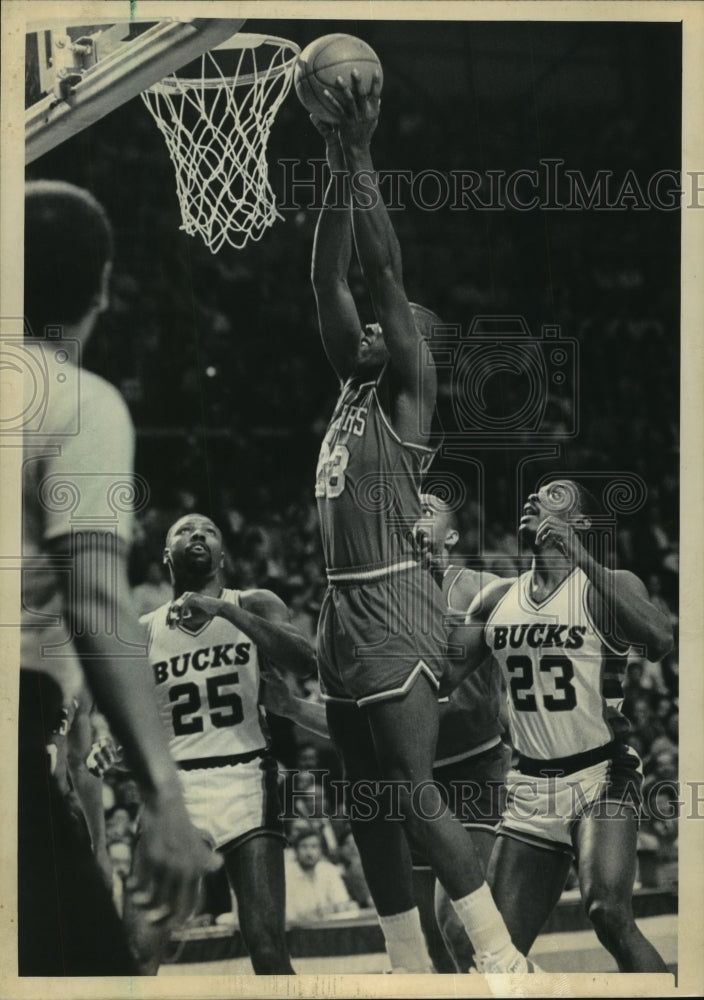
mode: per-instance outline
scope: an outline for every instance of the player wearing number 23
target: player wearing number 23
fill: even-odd
[[[178,520],[168,531],[163,559],[170,569],[175,599],[142,618],[149,635],[149,657],[154,677],[157,703],[179,773],[190,818],[213,848],[223,853],[226,872],[238,901],[239,923],[256,974],[284,974],[292,972],[284,934],[284,894],[283,839],[277,790],[277,765],[270,753],[260,705],[261,671],[269,660],[281,668],[304,676],[315,671],[315,652],[290,622],[287,607],[271,592],[262,590],[236,591],[222,587],[223,547],[221,533],[209,518],[191,513]],[[162,944],[136,932],[138,947],[142,955],[160,954]]]
[[[464,669],[475,669],[491,651],[507,683],[510,729],[518,758],[506,781],[508,799],[487,873],[492,891],[517,948],[527,953],[560,895],[573,857],[577,858],[582,899],[602,944],[612,953],[621,971],[666,971],[661,958],[636,927],[631,906],[636,860],[636,840],[642,773],[639,757],[625,742],[629,724],[620,711],[626,655],[633,646],[650,660],[662,657],[671,647],[671,628],[662,614],[649,602],[644,584],[630,572],[604,568],[581,541],[598,511],[589,492],[571,480],[555,480],[529,496],[520,521],[519,536],[532,552],[532,567],[515,581],[497,580],[484,589],[473,602],[465,623],[452,631],[450,643],[463,646]]]

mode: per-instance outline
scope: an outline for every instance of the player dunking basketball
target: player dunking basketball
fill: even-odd
[[[149,630],[149,653],[160,714],[181,779],[186,805],[194,825],[224,858],[225,869],[238,903],[239,925],[256,974],[292,974],[285,937],[285,896],[282,829],[277,789],[277,764],[269,751],[259,706],[260,668],[267,659],[294,673],[309,675],[316,669],[313,649],[289,621],[288,611],[280,599],[268,590],[226,590],[222,583],[223,549],[221,532],[209,518],[193,513],[178,519],[168,531],[163,558],[171,574],[175,599],[142,618]],[[166,939],[138,924],[132,929],[145,971],[156,972]]]
[[[319,622],[319,665],[330,731],[342,758],[347,782],[393,782],[403,823],[386,820],[381,796],[373,817],[349,816],[394,971],[428,971],[431,965],[414,900],[409,840],[422,851],[450,898],[480,955],[484,971],[530,971],[525,958],[515,949],[494,903],[469,836],[444,805],[431,780],[438,726],[437,690],[445,667],[444,645],[436,627],[444,612],[440,591],[417,561],[412,538],[413,526],[420,516],[420,478],[435,452],[422,427],[428,427],[435,407],[436,373],[422,339],[437,319],[425,309],[410,305],[404,290],[399,246],[378,187],[369,146],[379,115],[379,78],[364,92],[354,71],[350,88],[340,78],[333,94],[326,92],[337,127],[312,119],[325,138],[329,168],[344,173],[345,208],[335,207],[337,184],[332,176],[316,230],[312,273],[324,348],[343,386],[321,449],[316,478],[316,492],[329,585]],[[352,251],[352,233],[378,322],[363,328],[346,280]],[[416,792],[425,790],[421,809]]]
[[[650,603],[645,586],[631,572],[607,570],[590,555],[580,540],[580,532],[590,528],[591,496],[575,482],[555,480],[528,497],[518,531],[533,553],[531,569],[516,581],[498,580],[488,586],[476,600],[465,624],[452,631],[451,641],[465,644],[466,669],[478,666],[490,651],[501,666],[509,691],[508,705],[512,738],[520,757],[507,779],[508,801],[488,874],[494,896],[516,944],[527,953],[562,892],[573,855],[577,859],[582,900],[600,941],[616,959],[620,971],[667,971],[663,961],[635,925],[631,902],[636,862],[636,839],[642,777],[639,758],[624,740],[629,726],[620,710],[626,655],[631,644],[643,648],[649,660],[662,657],[672,645],[671,628],[665,616]]]

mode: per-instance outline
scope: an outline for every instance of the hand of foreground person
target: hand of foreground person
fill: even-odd
[[[134,904],[144,910],[147,921],[155,924],[168,923],[181,924],[190,916],[198,901],[201,880],[203,876],[220,868],[223,859],[209,847],[189,820],[180,792],[176,789],[152,793],[145,797],[140,817],[140,831],[133,872],[127,883]]]

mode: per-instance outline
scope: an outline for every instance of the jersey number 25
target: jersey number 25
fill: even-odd
[[[229,685],[238,685],[239,678],[237,671],[229,674],[208,677],[206,685],[209,716],[214,728],[226,728],[235,726],[242,722],[244,717],[242,701],[240,697],[235,691],[222,690]],[[203,732],[204,726],[200,689],[194,681],[173,686],[169,692],[169,700],[173,703],[172,716],[173,731],[176,736],[187,735]]]

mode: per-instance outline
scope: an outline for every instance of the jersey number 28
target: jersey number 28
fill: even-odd
[[[322,498],[333,499],[341,495],[345,487],[345,473],[349,460],[349,451],[345,445],[337,444],[331,450],[325,441],[321,448],[317,469],[315,493],[316,498]]]
[[[208,707],[210,720],[215,728],[226,728],[238,725],[244,718],[242,700],[234,690],[222,690],[230,685],[237,685],[239,680],[237,671],[228,674],[209,677],[206,683]],[[169,700],[173,703],[172,716],[173,731],[176,736],[188,735],[203,732],[204,726],[200,689],[194,681],[172,686],[169,692]]]

